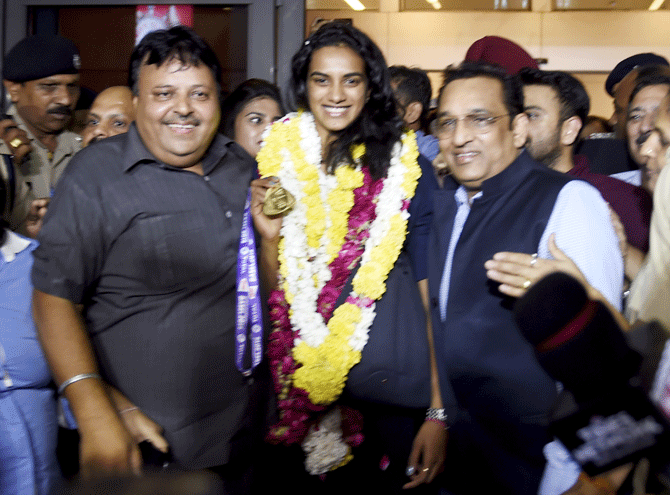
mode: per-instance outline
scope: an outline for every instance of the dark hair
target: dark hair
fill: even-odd
[[[444,72],[444,81],[440,91],[440,97],[441,97],[447,85],[453,81],[461,79],[468,79],[478,77],[485,77],[497,80],[501,83],[503,94],[504,104],[510,116],[510,129],[513,120],[516,115],[523,113],[523,93],[521,84],[517,76],[511,75],[499,66],[477,61],[464,61],[460,65],[447,67]]]
[[[156,65],[160,67],[166,62],[176,59],[184,65],[197,67],[202,63],[211,70],[217,86],[217,92],[220,96],[220,85],[221,71],[220,64],[216,55],[209,45],[191,29],[183,26],[176,26],[169,29],[153,31],[145,35],[133,51],[129,62],[128,85],[136,96],[138,89],[139,72],[142,65]]]
[[[584,127],[588,125],[593,123],[597,123],[603,128],[606,133],[609,133],[613,131],[613,127],[606,118],[599,116],[593,115],[589,115],[584,123]]]
[[[386,175],[393,146],[401,136],[403,122],[397,114],[395,102],[389,81],[388,67],[380,50],[368,36],[352,26],[341,22],[332,21],[323,25],[307,39],[292,59],[291,76],[287,93],[288,104],[292,110],[309,109],[307,93],[307,76],[313,53],[321,48],[331,46],[346,46],[358,54],[365,61],[365,66],[369,96],[359,117],[348,127],[338,132],[336,140],[330,145],[325,158],[327,169],[331,173],[342,162],[352,164],[351,145],[363,142],[366,146],[365,162],[374,178],[379,178]]]
[[[285,110],[282,103],[280,92],[277,86],[267,81],[260,79],[249,79],[237,86],[224,100],[222,104],[222,114],[221,131],[227,136],[234,140],[234,128],[235,120],[238,115],[249,102],[258,98],[269,98],[275,101],[279,106],[281,115],[285,114]]]
[[[430,102],[432,94],[432,89],[429,77],[424,70],[416,68],[409,68],[405,66],[391,66],[389,70],[391,82],[397,85],[394,91],[396,99],[402,108],[413,102],[419,102],[422,106],[422,112],[419,119],[421,129],[426,130],[428,123],[428,117],[430,110]]]
[[[519,76],[523,85],[538,85],[551,87],[557,94],[560,104],[560,118],[561,122],[565,121],[574,116],[579,117],[583,125],[585,125],[590,106],[590,100],[588,94],[581,82],[571,75],[565,72],[559,71],[545,71],[537,69],[525,68],[520,71]]]
[[[635,82],[635,86],[629,98],[629,105],[640,91],[646,87],[656,85],[666,85],[670,86],[670,67],[661,65],[654,65],[650,66],[646,66],[639,68]]]

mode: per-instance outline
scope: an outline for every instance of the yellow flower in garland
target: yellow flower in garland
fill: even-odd
[[[352,157],[355,162],[357,162],[365,155],[366,149],[364,144],[357,144],[352,147]]]
[[[341,166],[336,169],[334,173],[341,187],[348,190],[353,190],[363,185],[363,180],[364,178],[362,173],[359,169],[348,166]],[[365,145],[359,145],[355,148],[360,152],[365,150]],[[352,153],[357,157],[359,153]],[[355,159],[360,160],[360,157]]]
[[[353,193],[343,193],[333,192],[328,197],[331,208],[331,220],[332,224],[327,233],[330,241],[327,246],[328,262],[330,263],[338,254],[344,242],[348,229],[348,213],[353,206]]]
[[[293,349],[293,358],[304,365],[294,373],[294,386],[310,391],[310,400],[316,404],[330,404],[342,393],[349,369],[360,361],[360,353],[353,351],[347,342],[354,331],[356,323],[361,319],[361,309],[351,304],[344,304],[335,309],[328,326],[331,331],[319,348],[313,348],[302,342]]]
[[[407,147],[407,152],[400,157],[400,160],[407,169],[402,187],[405,193],[406,197],[410,198],[414,196],[415,190],[421,175],[421,169],[417,162],[419,154],[418,148],[414,131],[409,131],[403,135],[402,139],[403,147]]]
[[[307,236],[309,246],[316,249],[319,245],[326,225],[325,214],[318,184],[318,171],[311,165],[306,160],[303,152],[297,144],[294,146],[290,146],[289,151],[293,158],[295,170],[298,178],[303,185],[303,190],[304,196],[302,201],[307,208],[307,223],[305,229]]]
[[[390,219],[389,231],[379,244],[370,252],[370,261],[362,265],[353,281],[352,285],[355,292],[368,298],[376,300],[380,298],[386,290],[385,281],[399,255],[403,244],[399,244],[396,239],[404,239],[406,235],[407,220],[403,219],[401,215],[397,214]]]
[[[318,247],[326,225],[325,216],[318,183],[318,173],[313,164],[308,163],[299,138],[300,134],[300,114],[295,118],[286,121],[282,120],[272,125],[257,158],[261,177],[278,176],[283,168],[286,155],[290,157],[299,180],[303,186],[303,191],[304,196],[301,200],[307,210],[307,223],[305,229],[309,246],[314,248]]]
[[[331,226],[327,232],[329,241],[327,248],[328,258],[329,264],[336,257],[344,242],[348,229],[348,218],[349,212],[354,204],[354,190],[363,185],[363,174],[360,169],[356,169],[350,166],[341,166],[336,168],[334,174],[338,183],[338,188],[332,191],[328,196],[331,218]],[[353,147],[352,154],[357,161],[362,155],[365,151],[365,145],[358,145]]]

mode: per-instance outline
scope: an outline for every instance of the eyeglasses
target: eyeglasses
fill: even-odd
[[[496,116],[492,116],[477,114],[471,114],[460,117],[450,117],[434,120],[431,124],[431,131],[436,136],[448,136],[455,132],[458,122],[462,121],[466,128],[471,130],[479,134],[484,134],[489,132],[495,122],[504,117],[511,114],[508,113]]]
[[[653,120],[656,116],[658,112],[656,108],[651,111],[641,110],[635,110],[630,112],[627,116],[627,122],[630,124],[638,124],[645,120],[645,119],[649,118]]]

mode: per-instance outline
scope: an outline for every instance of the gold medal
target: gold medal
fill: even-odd
[[[280,186],[274,186],[267,190],[263,206],[263,213],[268,216],[273,216],[282,215],[290,211],[293,207],[295,203],[295,199],[293,195],[282,187]]]

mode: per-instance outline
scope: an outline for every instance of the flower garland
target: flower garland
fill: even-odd
[[[261,176],[278,176],[283,187],[296,196],[296,207],[283,218],[279,248],[280,289],[272,294],[270,302],[274,329],[268,346],[282,418],[270,435],[275,441],[302,442],[306,451],[322,458],[324,450],[315,447],[314,438],[329,439],[344,437],[348,446],[360,443],[360,428],[356,426],[355,414],[331,411],[317,427],[306,428],[309,417],[337,399],[343,390],[349,370],[359,361],[375,316],[375,303],[386,290],[385,281],[401,250],[406,236],[409,203],[414,193],[421,171],[416,161],[418,153],[413,133],[405,134],[401,143],[395,144],[386,178],[374,181],[359,161],[366,151],[362,144],[351,149],[357,167],[339,166],[331,176],[322,172],[320,140],[311,113],[291,114],[272,126],[266,135],[265,145],[257,157]],[[316,473],[335,468],[348,461],[348,452],[322,462],[308,456],[308,471]],[[353,290],[342,305],[333,311],[336,301],[350,274],[360,258],[361,265],[353,281]],[[341,431],[328,426],[336,423],[341,424]],[[328,452],[344,452],[341,446]]]

